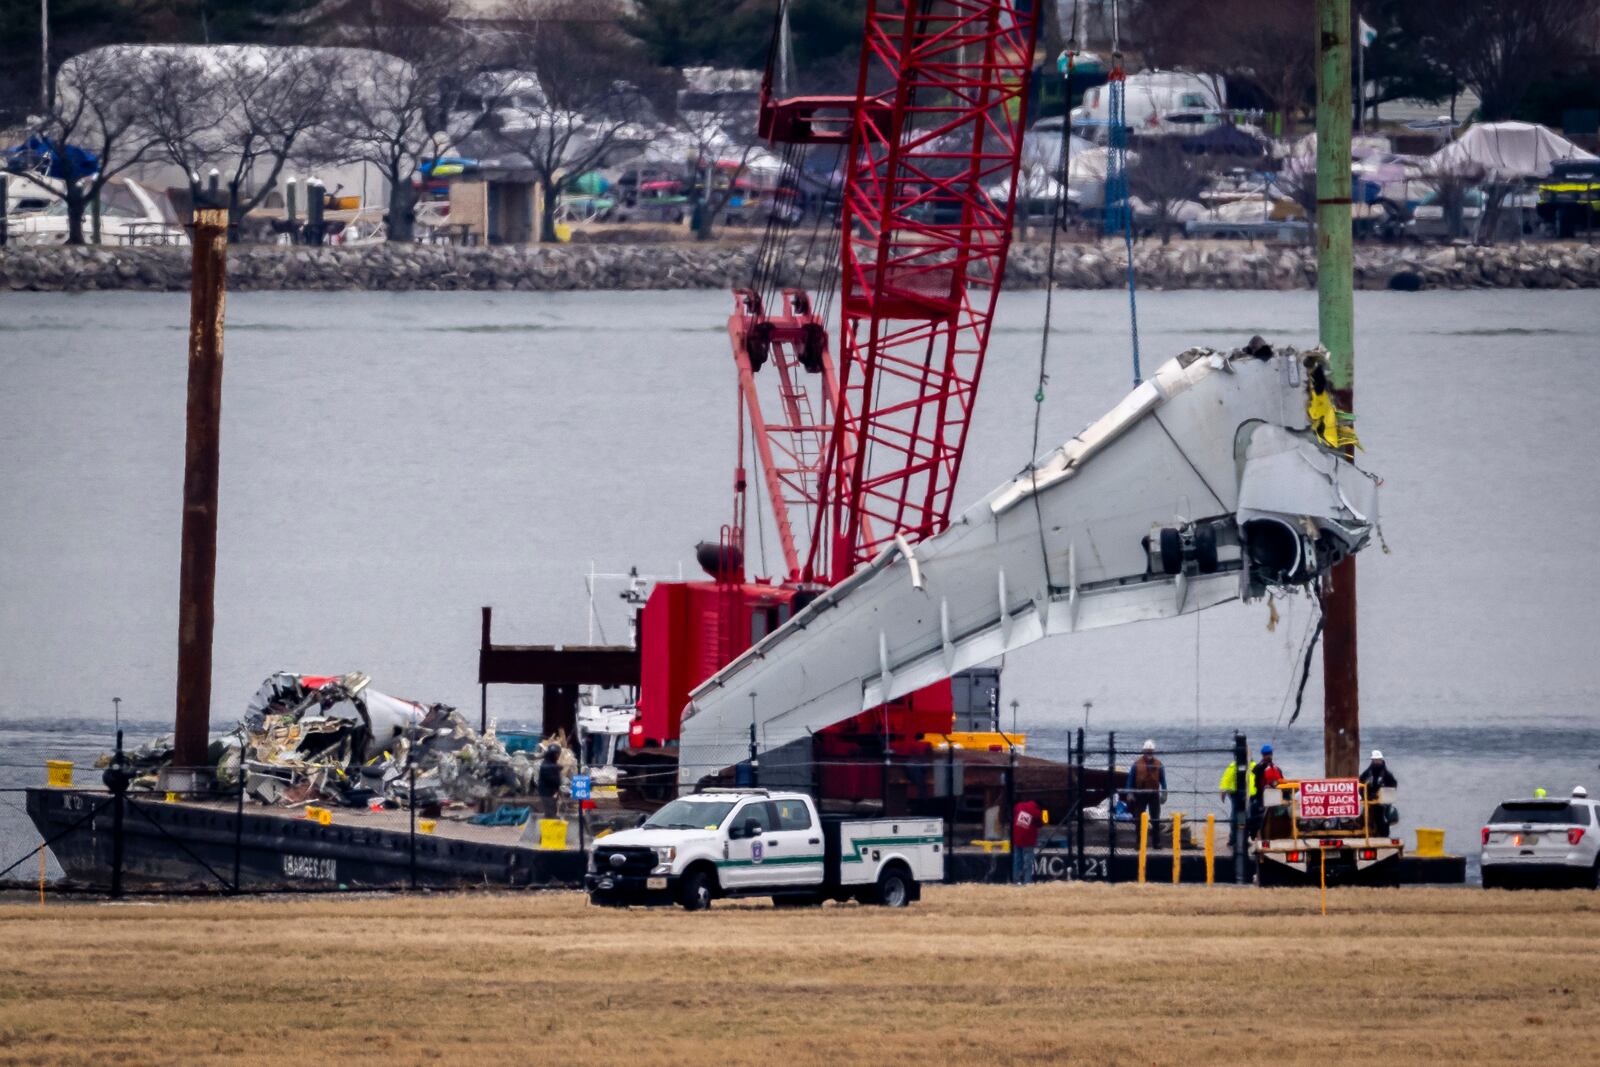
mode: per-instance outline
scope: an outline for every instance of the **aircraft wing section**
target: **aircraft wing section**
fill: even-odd
[[[945,531],[914,546],[898,541],[693,691],[681,723],[680,782],[689,784],[758,752],[803,740],[812,732],[1046,637],[1184,614],[1272,588],[1305,585],[1366,544],[1377,521],[1376,479],[1318,439],[1307,420],[1308,378],[1325,354],[1262,348],[1228,354],[1194,349],[1166,363],[1103,418],[965,511]]]

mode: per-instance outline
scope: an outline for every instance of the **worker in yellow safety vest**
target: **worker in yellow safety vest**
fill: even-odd
[[[1219,793],[1224,801],[1230,800],[1234,795],[1237,785],[1237,765],[1231,761],[1226,766],[1219,781]],[[1248,784],[1248,797],[1252,798],[1256,795],[1257,789],[1256,761],[1252,760],[1249,765],[1247,774]]]
[[[1230,759],[1219,780],[1219,792],[1224,802],[1229,804],[1232,815],[1230,822],[1230,846],[1235,849],[1243,849],[1244,843],[1233,839],[1235,826],[1248,838],[1253,831],[1249,824],[1252,820],[1247,820],[1244,812],[1238,810],[1238,801],[1235,791],[1237,787],[1237,765]],[[1247,797],[1252,809],[1257,795],[1258,767],[1257,761],[1250,760],[1247,773]]]

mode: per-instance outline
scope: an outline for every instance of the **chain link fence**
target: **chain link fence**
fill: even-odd
[[[826,813],[854,817],[922,817],[942,820],[949,881],[1009,881],[1022,874],[1014,859],[1014,813],[1024,800],[1038,804],[1042,819],[1037,847],[1025,857],[1034,879],[1126,881],[1139,877],[1141,858],[1148,879],[1233,882],[1249,877],[1244,850],[1233,848],[1245,808],[1242,790],[1227,796],[1217,786],[1223,770],[1247,750],[1243,734],[1156,752],[1162,774],[1151,781],[1132,768],[1141,748],[1112,733],[1090,737],[1081,729],[1063,739],[1041,740],[1019,749],[1001,732],[985,750],[933,744],[924,757],[826,754],[820,740],[763,754],[728,767],[685,767],[663,762],[633,769],[624,778],[634,795],[617,811],[589,812],[584,804],[565,800],[558,841],[532,812],[520,828],[484,812],[480,825],[421,807],[360,812],[311,804],[289,809],[258,804],[237,784],[181,791],[128,789],[131,774],[80,767],[74,784],[18,784],[13,772],[0,790],[8,830],[0,839],[0,888],[61,895],[208,894],[483,887],[552,888],[582,885],[587,843],[597,830],[625,825],[678,792],[680,775],[703,784],[801,790],[812,794]],[[1140,849],[1140,812],[1150,813],[1149,836]]]

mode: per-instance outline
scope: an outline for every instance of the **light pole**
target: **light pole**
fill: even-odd
[[[50,102],[49,85],[49,33],[48,29],[49,11],[49,0],[40,0],[40,110],[41,116],[48,114]]]

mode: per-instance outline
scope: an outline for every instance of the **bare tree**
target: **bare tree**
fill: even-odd
[[[59,71],[57,89],[50,108],[29,131],[47,146],[50,173],[60,182],[40,183],[65,203],[68,219],[68,244],[85,244],[84,217],[91,205],[98,200],[105,185],[114,177],[144,159],[152,144],[138,123],[139,81],[119,48],[109,47],[85,52],[67,61]]]
[[[1435,190],[1434,201],[1441,209],[1445,239],[1454,240],[1462,237],[1465,231],[1465,212],[1472,190],[1480,179],[1480,174],[1475,171],[1457,169],[1433,174],[1431,180]]]
[[[622,145],[643,137],[642,123],[650,116],[641,82],[654,75],[639,46],[612,24],[580,21],[559,7],[524,3],[505,26],[506,36],[499,57],[506,70],[495,78],[503,83],[514,71],[526,85],[514,93],[488,93],[488,127],[494,141],[524,158],[542,190],[541,241],[555,241],[554,223],[559,197],[583,175],[609,161]]]
[[[1209,168],[1203,157],[1184,151],[1178,138],[1149,138],[1139,142],[1133,155],[1128,175],[1130,191],[1152,209],[1155,227],[1160,233],[1163,245],[1169,243],[1179,205],[1196,199],[1205,188],[1209,177]]]
[[[1451,79],[1473,88],[1480,97],[1480,114],[1487,121],[1511,117],[1531,86],[1585,48],[1585,32],[1600,16],[1600,0],[1540,0],[1534,3],[1514,3],[1503,0],[1413,0],[1397,9],[1403,30],[1414,39],[1416,49]]]
[[[1309,227],[1309,232],[1314,233],[1318,223],[1318,198],[1316,170],[1312,164],[1292,167],[1278,173],[1269,186],[1270,190],[1286,197],[1300,208]]]
[[[691,216],[696,240],[709,240],[714,234],[715,223],[749,176],[751,163],[760,151],[756,110],[735,98],[710,94],[707,107],[681,110],[673,124],[690,146],[691,192],[696,202]]]
[[[1314,0],[1272,0],[1271,4],[1252,0],[1141,0],[1130,14],[1130,28],[1136,35],[1147,62],[1154,66],[1190,69],[1241,77],[1257,85],[1281,117],[1286,135],[1298,114],[1308,105],[1314,92],[1317,62]]]
[[[329,117],[329,90],[336,72],[336,56],[320,49],[228,46],[201,50],[157,47],[144,51],[145,123],[164,156],[188,174],[192,197],[200,198],[203,171],[216,167],[227,198],[231,235],[237,240],[240,221],[272,192],[287,161]]]
[[[330,116],[324,128],[326,149],[344,161],[370,163],[388,182],[387,240],[411,241],[415,226],[415,193],[413,182],[423,162],[445,154],[469,131],[474,117],[452,110],[448,87],[465,79],[472,71],[473,45],[448,22],[449,0],[353,0],[336,11],[341,31],[336,41],[353,46],[339,52],[336,73],[329,95]]]

